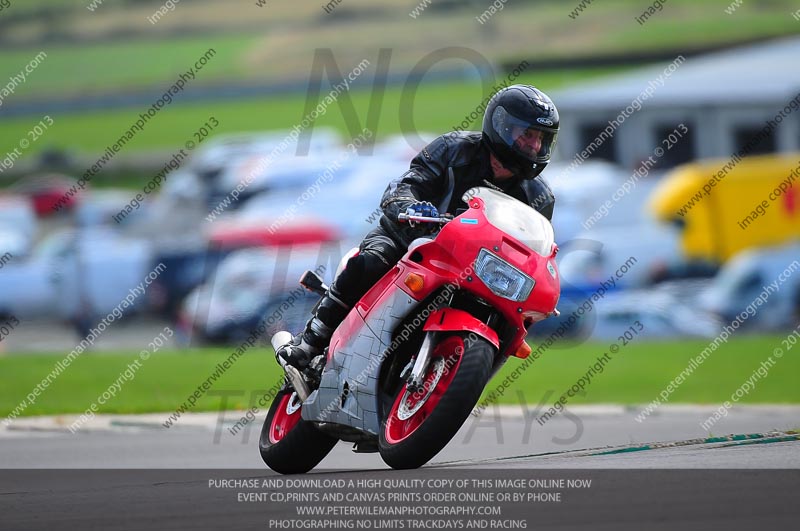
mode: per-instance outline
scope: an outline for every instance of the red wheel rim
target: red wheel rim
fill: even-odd
[[[452,336],[439,343],[435,348],[423,382],[423,388],[413,393],[409,393],[406,385],[400,390],[387,419],[384,435],[388,443],[393,444],[399,443],[411,436],[425,421],[432,413],[440,400],[449,387],[456,373],[464,352],[464,343],[461,337]]]
[[[285,437],[291,431],[301,418],[301,408],[296,393],[292,393],[283,395],[273,417],[269,432],[269,439],[271,444],[275,444]]]

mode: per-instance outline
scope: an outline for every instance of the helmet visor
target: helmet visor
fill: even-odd
[[[513,116],[503,107],[498,105],[492,115],[492,126],[497,134],[509,148],[527,160],[537,163],[545,163],[549,162],[556,140],[557,135],[543,123],[526,121]],[[546,121],[545,117],[538,120]]]

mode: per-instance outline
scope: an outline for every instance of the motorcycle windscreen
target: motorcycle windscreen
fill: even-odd
[[[554,243],[554,233],[551,223],[540,213],[528,205],[506,194],[484,187],[478,187],[467,190],[462,199],[466,203],[471,197],[480,197],[485,205],[485,214],[488,221],[494,226],[520,242],[541,256],[546,257],[550,256]]]

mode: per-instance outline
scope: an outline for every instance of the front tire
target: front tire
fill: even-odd
[[[411,394],[405,384],[400,388],[386,417],[382,422],[379,434],[379,451],[384,462],[395,469],[415,469],[425,464],[443,449],[456,434],[477,402],[489,378],[495,351],[494,346],[480,337],[466,345],[462,334],[455,334],[445,338],[436,345],[424,380],[423,389]]]
[[[289,388],[280,392],[275,398],[264,422],[259,439],[259,448],[262,459],[269,468],[281,474],[294,474],[305,473],[314,468],[332,449],[339,440],[318,430],[313,424],[301,418],[301,406],[296,394]]]

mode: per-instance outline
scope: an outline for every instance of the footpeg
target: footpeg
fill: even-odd
[[[379,447],[377,441],[362,441],[355,443],[352,449],[353,453],[375,453],[379,452]]]

